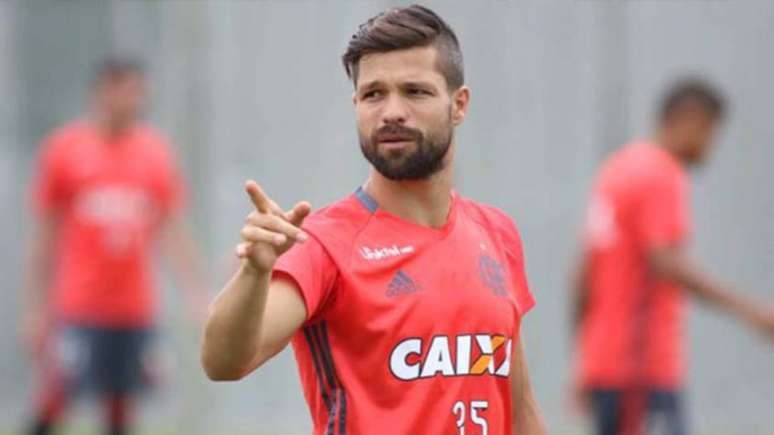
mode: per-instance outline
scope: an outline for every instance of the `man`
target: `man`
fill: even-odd
[[[658,129],[653,139],[631,143],[613,154],[602,166],[593,185],[585,232],[585,248],[575,283],[575,318],[578,346],[578,381],[580,390],[586,394],[593,411],[597,433],[601,435],[636,434],[661,427],[670,435],[686,434],[680,392],[684,384],[684,299],[687,294],[709,303],[770,335],[774,334],[774,313],[735,293],[708,275],[686,256],[685,247],[690,230],[689,196],[686,170],[703,162],[709,150],[712,136],[723,115],[724,103],[717,91],[701,80],[687,79],[676,84],[666,95],[661,107]]]
[[[374,168],[366,183],[354,194],[307,217],[311,206],[303,201],[285,213],[251,180],[245,187],[255,207],[241,232],[242,242],[236,248],[243,265],[212,304],[202,347],[202,363],[211,380],[238,380],[248,375],[292,342],[316,434],[545,434],[543,424],[531,390],[519,331],[521,318],[535,303],[527,287],[519,234],[510,219],[501,211],[466,200],[452,190],[452,163],[456,145],[454,130],[465,119],[470,91],[464,84],[462,57],[455,34],[437,14],[418,5],[386,11],[360,26],[342,59],[355,88],[354,100],[361,151]]]
[[[90,116],[60,128],[45,140],[32,189],[32,201],[38,220],[34,229],[27,266],[26,304],[21,333],[25,343],[36,355],[41,369],[32,434],[49,434],[60,420],[67,405],[76,393],[89,389],[101,396],[105,407],[106,433],[125,434],[130,421],[131,396],[147,373],[144,369],[154,322],[155,298],[149,265],[153,245],[162,235],[173,266],[194,299],[204,306],[204,295],[195,246],[180,217],[183,195],[183,185],[168,145],[157,133],[139,121],[145,97],[145,83],[140,64],[130,59],[117,57],[105,59],[99,66],[93,84],[93,109]]]

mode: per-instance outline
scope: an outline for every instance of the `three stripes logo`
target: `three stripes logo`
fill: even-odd
[[[346,435],[347,395],[337,375],[331,351],[326,322],[306,327],[303,330],[309,348],[316,373],[322,398],[328,412],[328,420],[325,431],[325,435]]]
[[[413,293],[419,291],[420,289],[412,279],[406,273],[401,270],[399,270],[388,285],[388,288],[385,294],[388,297],[393,297],[405,294]]]

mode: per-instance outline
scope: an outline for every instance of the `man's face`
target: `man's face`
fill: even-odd
[[[431,46],[364,55],[360,60],[358,77],[354,98],[359,138],[362,152],[377,171],[387,178],[394,180],[419,180],[426,179],[443,168],[447,163],[447,156],[453,137],[454,127],[463,121],[470,92],[464,86],[450,94],[445,79],[436,66],[437,49]]]
[[[143,77],[140,73],[132,72],[127,72],[116,76],[104,78],[97,86],[96,95],[99,108],[109,120],[111,123],[122,124],[127,124],[136,120],[142,111],[145,103],[145,89]]]
[[[679,139],[685,160],[690,164],[695,165],[699,165],[704,162],[712,147],[712,141],[717,129],[718,120],[714,114],[708,112],[705,108],[689,106],[675,114],[674,127]]]

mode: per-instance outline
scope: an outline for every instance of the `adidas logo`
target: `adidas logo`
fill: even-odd
[[[388,289],[386,292],[386,297],[393,297],[405,294],[413,293],[420,290],[420,289],[410,277],[406,273],[401,270],[399,270],[388,285]]]

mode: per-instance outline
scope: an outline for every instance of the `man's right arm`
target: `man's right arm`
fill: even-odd
[[[258,271],[245,262],[237,273],[227,284],[211,305],[206,327],[202,349],[202,362],[208,376],[213,380],[239,380],[256,369],[283,349],[306,319],[306,308],[296,284],[288,279],[279,279],[271,280],[271,271]]]
[[[56,138],[52,136],[44,141],[33,169],[34,176],[29,192],[34,216],[27,241],[23,269],[24,273],[21,298],[23,302],[19,336],[22,345],[35,356],[41,350],[51,317],[48,291],[53,269],[52,261],[55,256],[55,239],[61,219],[63,206],[67,199],[66,192],[67,184],[61,176],[63,160]]]
[[[47,324],[50,320],[48,310],[47,291],[51,273],[51,254],[57,219],[52,216],[48,215],[36,220],[28,243],[24,269],[24,278],[23,293],[24,309],[19,333],[23,346],[34,354],[38,352],[42,345]]]
[[[587,253],[584,251],[578,257],[576,261],[575,268],[572,272],[571,281],[571,339],[574,339],[580,329],[580,326],[587,312],[588,298],[589,298]]]
[[[284,348],[295,333],[303,324],[307,316],[306,308],[297,285],[289,278],[272,279],[272,271],[277,258],[288,250],[294,243],[303,243],[307,237],[299,227],[310,211],[309,204],[301,202],[288,212],[284,212],[253,182],[248,182],[246,189],[256,209],[249,215],[241,232],[242,241],[237,247],[237,255],[243,260],[240,269],[221,291],[211,305],[205,328],[201,352],[202,364],[208,376],[214,380],[239,380],[257,368]]]
[[[774,337],[774,310],[751,299],[733,292],[703,271],[688,258],[680,248],[671,246],[663,246],[649,250],[649,266],[658,275],[675,283],[693,294],[701,300],[705,301],[723,310],[748,323],[765,334]]]

